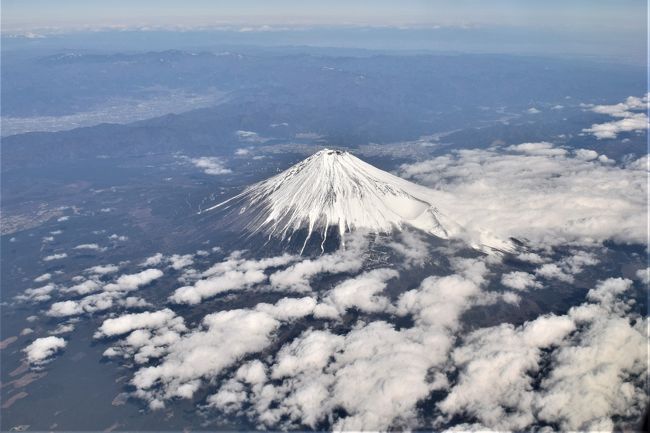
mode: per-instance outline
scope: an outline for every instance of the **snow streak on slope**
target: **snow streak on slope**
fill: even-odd
[[[347,152],[325,149],[273,177],[249,187],[240,194],[227,201],[207,209],[225,208],[237,211],[240,218],[245,218],[247,228],[253,232],[263,231],[271,236],[290,239],[292,234],[299,229],[307,228],[307,235],[304,245],[314,231],[320,232],[325,240],[328,228],[337,226],[342,239],[346,231],[362,229],[377,233],[389,233],[408,225],[442,238],[448,237],[453,224],[442,221],[444,217],[434,205],[430,189],[417,185],[372,166]]]

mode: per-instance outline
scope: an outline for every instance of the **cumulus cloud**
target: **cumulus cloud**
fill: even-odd
[[[469,237],[482,237],[485,232],[492,233],[502,239],[513,237],[526,240],[540,247],[572,243],[591,244],[609,239],[630,243],[646,243],[646,236],[647,158],[629,163],[625,166],[615,166],[597,161],[586,161],[566,155],[530,154],[505,154],[497,149],[485,150],[462,150],[426,161],[401,166],[401,175],[435,187],[434,200],[444,212],[467,231]]]
[[[520,291],[524,291],[533,288],[540,288],[541,284],[535,280],[535,276],[526,272],[514,271],[507,274],[502,275],[501,282],[504,286]]]
[[[641,416],[648,401],[645,385],[647,378],[647,318],[624,316],[629,307],[620,297],[631,287],[631,281],[618,278],[604,280],[588,293],[588,297],[595,304],[584,304],[569,311],[569,316],[583,327],[582,331],[566,345],[553,354],[553,367],[550,373],[541,383],[541,391],[536,401],[540,419],[558,423],[563,430],[612,430],[614,426],[613,418],[622,416],[636,418]]]
[[[508,146],[506,149],[517,152],[531,155],[554,156],[563,156],[567,154],[567,151],[564,149],[555,147],[552,143],[546,142],[536,142],[534,143],[523,143],[521,144]]]
[[[43,258],[44,261],[50,261],[62,259],[67,257],[67,253],[59,253],[55,254],[49,255]]]
[[[164,309],[156,312],[145,312],[125,315],[115,318],[111,318],[104,321],[95,335],[95,338],[108,337],[125,334],[137,329],[156,329],[160,328],[164,325],[169,327],[169,323],[173,320],[176,322],[172,325],[178,331],[184,331],[183,319],[176,316],[172,310],[168,309]]]
[[[144,299],[137,297],[124,297],[124,292],[101,292],[84,297],[79,300],[71,300],[55,302],[50,307],[46,314],[53,317],[64,317],[80,315],[86,313],[92,313],[101,311],[105,311],[117,306],[128,308],[142,308],[150,306]]]
[[[99,246],[99,245],[95,243],[90,243],[92,244],[81,244],[74,247],[73,249],[78,250],[90,250],[101,251],[105,251],[106,249],[105,247],[103,248]]]
[[[109,241],[110,240],[119,241],[126,241],[128,240],[128,236],[122,235],[118,235],[114,233],[108,236]]]
[[[67,288],[62,289],[62,292],[73,292],[81,295],[85,295],[90,293],[95,292],[101,289],[101,283],[97,280],[93,279],[89,279],[82,282]]]
[[[393,426],[408,425],[417,418],[417,404],[434,390],[444,389],[448,382],[442,371],[460,324],[460,315],[481,297],[480,285],[485,283],[488,270],[484,262],[476,259],[456,260],[454,267],[460,274],[426,278],[419,287],[403,294],[393,308],[374,295],[383,287],[384,281],[397,275],[394,270],[377,269],[346,280],[325,294],[325,301],[314,308],[314,316],[318,315],[320,307],[325,304],[345,306],[352,304],[364,305],[371,311],[389,309],[402,316],[412,316],[416,326],[399,330],[386,321],[358,322],[348,334],[341,335],[325,330],[310,329],[282,347],[268,367],[256,364],[254,380],[245,379],[240,371],[223,383],[217,392],[208,398],[208,403],[226,412],[240,412],[248,402],[247,415],[267,427],[295,428],[305,425],[315,429],[321,422],[331,423],[334,430],[385,430]],[[362,288],[363,284],[369,286],[358,294],[348,288]],[[338,303],[334,299],[338,289],[343,289]]]
[[[41,283],[50,280],[52,275],[50,273],[47,273],[43,274],[33,280],[34,282]]]
[[[59,335],[72,332],[75,328],[75,325],[72,323],[63,323],[65,324],[60,324],[53,330],[48,333],[51,335]]]
[[[266,258],[258,260],[250,259],[243,259],[243,251],[235,251],[224,261],[214,265],[202,273],[201,278],[192,285],[184,286],[176,290],[169,298],[174,303],[194,305],[200,303],[203,299],[212,297],[224,292],[235,290],[242,290],[267,281],[268,278],[264,271],[270,268],[286,265],[297,259],[297,257],[286,254],[276,257]]]
[[[81,314],[84,311],[79,302],[70,300],[66,301],[57,302],[51,305],[47,313],[47,315],[55,317],[63,317]]]
[[[574,151],[576,158],[586,161],[591,161],[597,159],[599,156],[598,152],[588,149],[578,149]]]
[[[17,300],[21,301],[42,302],[50,300],[52,292],[56,289],[55,285],[50,283],[44,286],[37,288],[30,288],[25,290],[22,295],[17,295],[16,298]]]
[[[134,290],[142,286],[148,285],[155,280],[163,276],[163,272],[158,269],[150,268],[135,274],[129,274],[121,275],[114,283],[110,283],[104,286],[103,290],[108,291],[119,291],[121,292]]]
[[[488,268],[481,259],[457,259],[452,264],[458,274],[426,278],[419,287],[403,294],[394,305],[382,293],[387,281],[398,276],[394,269],[380,268],[346,279],[322,294],[319,302],[315,296],[282,299],[272,304],[260,303],[253,308],[222,311],[208,314],[195,329],[186,329],[182,319],[169,310],[130,314],[106,319],[96,333],[96,338],[119,337],[118,341],[105,351],[105,356],[132,359],[140,366],[131,382],[136,388],[134,395],[143,399],[154,409],[163,407],[166,401],[175,398],[192,398],[201,386],[212,383],[226,371],[233,371],[207,399],[207,404],[226,412],[237,412],[247,406],[247,415],[268,427],[309,425],[314,427],[323,420],[331,420],[335,429],[383,429],[417,417],[417,403],[433,390],[447,387],[444,365],[460,324],[460,315],[482,298],[480,286],[485,284]],[[387,322],[357,323],[352,330],[342,335],[326,330],[307,330],[265,361],[258,359],[246,362],[231,370],[243,357],[260,352],[273,344],[282,325],[311,315],[326,320],[337,320],[340,314],[353,307],[368,313],[384,311],[414,319],[415,327],[399,329]],[[204,279],[237,269],[241,272],[267,266],[236,254],[201,273]],[[296,272],[304,280],[305,275],[316,275],[299,268]],[[319,315],[325,306],[336,314]],[[338,407],[345,410],[332,418]],[[284,259],[282,267],[292,262]],[[359,400],[360,393],[367,397]]]
[[[232,170],[225,167],[223,162],[220,158],[216,157],[202,157],[198,158],[189,159],[197,168],[202,169],[205,174],[214,175],[220,175],[232,173]]]
[[[647,286],[650,282],[650,268],[644,268],[646,269],[641,269],[637,271],[635,275],[637,279]]]
[[[530,374],[539,370],[539,363],[542,349],[558,344],[571,332],[575,329],[575,324],[568,317],[544,316],[517,328],[509,324],[477,330],[466,337],[462,346],[453,352],[454,365],[461,370],[461,375],[447,396],[438,406],[445,414],[452,415],[470,414],[478,419],[483,425],[501,430],[521,430],[534,422],[532,407],[532,378]]]
[[[332,419],[335,431],[352,431],[385,429],[400,420],[412,420],[415,416],[415,404],[433,390],[442,386],[444,381],[426,381],[427,371],[431,364],[431,356],[417,333],[396,330],[389,322],[377,321],[354,329],[344,337],[325,331],[307,331],[300,337],[281,349],[271,370],[271,377],[282,381],[280,386],[266,385],[259,394],[251,396],[260,421],[267,426],[276,425],[286,416],[293,425],[306,425],[312,428],[332,415],[336,408],[343,408],[346,413]]]
[[[120,276],[114,281],[102,286],[98,280],[90,279],[64,290],[70,292],[75,292],[79,294],[85,294],[93,292],[98,292],[84,297],[78,300],[69,300],[56,302],[52,304],[46,314],[55,317],[65,317],[108,310],[116,305],[130,308],[145,307],[149,305],[145,300],[137,297],[127,296],[128,293],[146,285],[163,276],[163,272],[152,268],[133,274],[125,274]]]
[[[180,254],[174,254],[168,258],[170,265],[173,269],[178,270],[190,266],[194,263],[193,256],[192,254],[178,255]]]
[[[241,130],[239,130],[235,132],[240,141],[252,143],[262,143],[268,140],[266,138],[259,136],[259,134],[255,132],[251,131]]]
[[[583,129],[583,132],[587,132],[592,134],[598,139],[615,139],[619,133],[624,132],[643,131],[648,129],[648,117],[646,113],[648,109],[648,95],[641,98],[633,97],[628,97],[626,101],[615,105],[600,105],[592,106],[590,110],[597,113],[605,114],[621,119],[600,124],[594,124],[589,128]]]
[[[183,291],[177,290],[169,299],[193,305],[216,294],[245,287],[255,290],[284,290],[308,292],[309,296],[208,314],[199,325],[190,328],[170,309],[122,315],[105,319],[95,336],[113,341],[103,355],[135,363],[137,370],[131,383],[135,388],[134,395],[145,400],[153,410],[162,407],[171,399],[196,397],[198,390],[208,388],[207,405],[222,412],[245,416],[266,428],[319,428],[329,424],[333,430],[383,430],[414,425],[421,414],[419,404],[434,392],[447,393],[437,407],[441,427],[454,416],[469,416],[486,429],[526,429],[543,421],[576,430],[606,425],[628,405],[636,415],[644,400],[638,384],[626,385],[641,377],[638,354],[625,363],[603,349],[616,335],[622,338],[616,347],[624,351],[639,343],[637,334],[643,330],[643,320],[625,318],[629,304],[618,300],[630,290],[631,280],[608,279],[590,290],[586,303],[561,316],[545,315],[519,326],[505,324],[464,332],[462,317],[470,308],[501,301],[517,303],[520,297],[510,291],[498,296],[483,290],[501,259],[497,257],[447,258],[455,274],[426,277],[417,287],[392,300],[384,293],[388,282],[399,275],[394,269],[379,268],[351,276],[322,291],[313,291],[311,277],[331,272],[357,272],[362,268],[364,247],[344,249],[309,260],[293,255],[250,260],[238,251],[202,272],[196,271],[194,283]],[[598,263],[596,247],[586,251],[574,249],[554,262],[533,252],[519,254],[518,259],[537,266],[533,273],[517,271],[495,276],[505,286],[518,291],[540,287],[537,278],[569,278]],[[568,391],[562,387],[572,371],[568,367],[590,355],[595,361],[587,364],[584,379],[578,371],[575,386],[588,409],[575,416],[563,409],[574,405],[561,401]],[[288,323],[310,316],[319,324],[284,342],[278,341]],[[591,381],[595,378],[623,388],[614,402],[604,403]],[[341,328],[341,315],[354,307],[362,316],[349,330]],[[388,319],[370,322],[362,315],[382,312]],[[84,311],[83,299],[59,307]],[[409,325],[397,327],[390,320],[403,317]],[[107,296],[117,303],[110,290],[90,296]],[[599,372],[604,361],[607,373]],[[598,339],[612,329],[610,337]],[[158,265],[168,260],[160,256]],[[642,402],[630,404],[631,398]]]
[[[523,430],[541,422],[556,424],[563,430],[574,431],[613,430],[615,417],[640,417],[648,399],[645,392],[647,345],[647,320],[634,315],[625,317],[629,306],[622,297],[630,288],[632,281],[619,278],[611,278],[601,282],[587,294],[588,302],[573,308],[564,316],[543,316],[518,327],[507,324],[476,330],[465,338],[462,345],[453,351],[453,360],[460,373],[447,396],[437,407],[448,417],[458,415],[472,415],[487,429],[502,430]],[[536,379],[539,385],[532,387]]]
[[[67,343],[63,338],[52,336],[40,338],[35,340],[24,349],[23,350],[29,363],[34,366],[40,366],[50,361],[54,354],[66,347]]]
[[[299,305],[304,306],[310,302],[297,301],[297,304],[281,305],[276,304],[277,310],[268,310],[268,304],[264,304],[260,309],[240,309],[217,312],[205,316],[198,328],[186,333],[167,346],[159,364],[141,368],[135,374],[131,383],[136,387],[135,395],[147,400],[151,408],[161,408],[165,401],[174,397],[191,398],[205,380],[218,376],[222,371],[247,354],[259,352],[272,342],[274,333],[281,325],[283,321],[297,319],[302,314],[310,314],[315,303],[311,303],[311,308],[290,308]]]
[[[549,279],[556,279],[568,283],[573,283],[574,279],[573,275],[567,274],[561,267],[554,263],[548,263],[550,264],[545,264],[538,268],[535,272],[536,275]]]
[[[574,276],[582,272],[586,266],[598,265],[599,261],[594,253],[581,250],[571,250],[569,256],[561,259],[556,263],[546,263],[539,267],[535,271],[535,275],[549,279],[556,279],[568,283],[574,282]]]
[[[395,241],[388,242],[388,246],[390,247],[398,253],[404,258],[404,263],[405,267],[418,266],[422,266],[430,258],[429,253],[428,244],[422,236],[412,231],[404,230],[399,235],[399,242]]]
[[[535,264],[539,264],[544,263],[545,259],[543,257],[536,253],[530,252],[523,252],[525,253],[520,253],[515,257],[518,259],[522,261]]]
[[[275,288],[299,292],[303,292],[311,290],[310,283],[310,279],[319,274],[323,273],[334,274],[358,271],[363,265],[363,254],[367,245],[367,240],[360,236],[352,235],[349,241],[337,251],[333,253],[325,254],[314,259],[305,259],[291,266],[286,269],[277,271],[270,276],[270,284]]]
[[[105,275],[117,272],[119,269],[119,267],[115,265],[109,265],[98,265],[85,269],[85,271],[92,274],[101,275]]]
[[[592,125],[591,127],[582,131],[592,133],[597,139],[615,139],[619,133],[624,132],[648,130],[648,116],[644,113],[634,113],[623,119],[615,121]]]
[[[163,261],[164,257],[165,256],[161,253],[157,253],[152,256],[149,257],[143,261],[143,263],[139,266],[148,267],[153,266],[157,266]]]
[[[385,311],[390,308],[390,303],[389,299],[379,294],[386,288],[387,281],[398,276],[398,272],[392,269],[385,268],[381,268],[363,273],[356,277],[344,281],[328,292],[323,301],[315,310],[315,316],[320,317],[337,317],[343,314],[347,310],[353,307],[366,312],[376,312]]]

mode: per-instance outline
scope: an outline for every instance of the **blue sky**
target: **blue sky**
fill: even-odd
[[[607,31],[644,33],[646,24],[646,0],[399,0],[330,0],[326,1],[306,0],[113,0],[109,1],[87,0],[1,0],[3,31],[37,29],[46,27],[67,28],[114,26],[184,26],[189,27],[224,24],[291,26],[348,24],[353,25],[419,26],[426,25],[459,26],[509,26],[572,30],[586,32]]]

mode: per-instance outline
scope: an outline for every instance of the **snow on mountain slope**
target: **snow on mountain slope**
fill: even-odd
[[[376,233],[389,233],[410,226],[439,237],[446,238],[459,232],[460,228],[437,208],[434,203],[435,191],[410,182],[379,169],[344,151],[324,149],[281,173],[247,188],[240,194],[203,212],[221,208],[236,212],[237,218],[243,220],[247,229],[253,233],[262,232],[284,239],[290,239],[293,233],[300,229],[308,229],[303,248],[314,231],[321,233],[324,242],[329,228],[337,226],[342,240],[346,231],[361,229]]]

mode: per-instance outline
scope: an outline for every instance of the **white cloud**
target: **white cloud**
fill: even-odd
[[[530,252],[526,252],[528,253],[521,253],[516,256],[516,258],[522,261],[535,264],[539,264],[544,263],[545,260],[539,254]]]
[[[302,314],[311,314],[311,308],[290,308],[316,304],[303,299],[284,304],[276,304],[277,310],[268,310],[268,303],[261,307],[264,311],[241,309],[217,312],[205,316],[200,326],[196,329],[184,334],[181,338],[173,342],[165,349],[166,353],[159,364],[139,369],[135,374],[131,383],[137,388],[135,395],[147,400],[152,409],[164,406],[164,401],[174,397],[190,398],[205,379],[210,379],[219,375],[221,371],[248,354],[261,351],[272,342],[273,334],[280,326],[283,321],[297,319]]]
[[[78,250],[83,250],[83,249],[100,251],[104,251],[107,249],[101,247],[97,244],[95,243],[91,243],[93,244],[81,244],[74,247],[73,249]]]
[[[283,290],[289,290],[299,292],[305,292],[311,290],[309,280],[318,274],[325,273],[334,274],[358,271],[363,266],[363,253],[367,244],[363,236],[351,235],[349,241],[337,251],[332,253],[322,255],[315,259],[305,259],[283,270],[277,271],[271,275],[269,279],[272,286]]]
[[[58,325],[55,329],[49,332],[50,335],[59,335],[72,332],[75,328],[75,325],[72,323],[65,323],[67,324],[62,324]]]
[[[615,139],[620,132],[644,131],[648,129],[648,117],[646,113],[648,109],[648,94],[642,98],[632,97],[628,97],[625,102],[613,105],[598,105],[590,108],[591,111],[603,114],[607,114],[613,117],[620,118],[620,120],[613,121],[600,124],[594,124],[589,128],[583,129],[583,132],[588,132],[594,135],[598,139]]]
[[[647,286],[650,282],[650,268],[644,268],[646,269],[641,269],[637,271],[635,275],[637,279]]]
[[[595,159],[599,156],[597,152],[593,150],[585,149],[578,149],[574,151],[576,158],[586,161],[590,161]]]
[[[540,288],[541,284],[535,280],[535,276],[526,272],[514,271],[507,274],[502,275],[501,282],[504,286],[520,291],[524,291],[533,288]]]
[[[185,331],[182,317],[177,317],[173,311],[169,309],[165,309],[154,312],[144,312],[124,315],[116,318],[107,319],[103,322],[94,338],[109,337],[125,334],[137,329],[155,329],[160,328],[164,325],[169,325],[170,321],[175,320],[174,326],[178,332]]]
[[[178,270],[189,266],[194,263],[192,254],[178,255],[180,254],[174,254],[168,258],[170,265],[173,269]]]
[[[27,360],[31,365],[40,366],[50,361],[52,356],[59,351],[66,347],[67,343],[63,338],[52,336],[40,338],[35,340],[22,351],[26,354]]]
[[[143,261],[140,265],[144,267],[151,266],[157,266],[163,263],[168,263],[170,267],[176,270],[180,270],[192,265],[194,262],[194,254],[173,254],[169,256],[166,256],[161,253],[156,253]],[[204,256],[208,255],[207,252],[198,250],[196,254]]]
[[[641,98],[632,96],[628,97],[625,102],[612,105],[597,105],[590,108],[590,110],[597,113],[606,114],[615,117],[626,117],[629,115],[629,111],[634,110],[648,110],[648,97],[647,95]]]
[[[285,265],[296,260],[295,256],[285,254],[281,256],[256,260],[242,259],[242,251],[235,251],[225,261],[216,264],[201,274],[204,278],[197,281],[192,285],[184,286],[176,290],[168,299],[174,303],[194,305],[200,303],[203,299],[215,296],[221,293],[233,290],[243,290],[267,281],[268,277],[264,272],[266,269]]]
[[[99,281],[93,279],[89,279],[68,288],[62,289],[62,292],[74,292],[83,295],[98,291],[102,288],[102,287]]]
[[[582,250],[571,250],[569,256],[560,260],[560,264],[566,272],[573,274],[577,274],[581,273],[586,266],[593,266],[599,263],[599,259],[597,257],[593,252],[589,252]]]
[[[315,317],[337,317],[345,313],[345,311],[353,307],[366,312],[377,312],[389,310],[390,304],[389,299],[384,296],[378,295],[385,289],[388,280],[398,277],[398,272],[392,269],[384,268],[381,268],[363,273],[353,278],[345,280],[328,292],[323,301],[315,310]]]
[[[566,317],[543,316],[518,328],[505,324],[492,328],[485,328],[473,332],[464,339],[463,345],[452,352],[455,365],[461,372],[457,382],[446,397],[438,406],[446,415],[470,414],[488,427],[500,430],[521,430],[535,422],[532,407],[532,378],[530,374],[538,371],[541,354],[541,349],[558,344],[575,328],[574,322]]]
[[[116,305],[128,308],[134,308],[145,307],[149,305],[145,300],[135,297],[126,297],[127,293],[146,285],[163,276],[163,272],[157,269],[147,269],[135,274],[125,274],[120,276],[113,282],[101,286],[97,280],[87,280],[63,291],[72,291],[82,294],[98,291],[79,300],[69,300],[56,302],[52,304],[46,314],[55,317],[65,317],[108,310]]]
[[[25,290],[22,295],[17,295],[15,298],[20,301],[42,302],[50,300],[52,292],[56,289],[55,285],[51,283],[44,286],[37,288],[30,288]]]
[[[98,265],[85,269],[86,272],[97,275],[105,275],[117,272],[119,270],[119,266],[108,264],[110,265]]]
[[[541,420],[574,429],[602,425],[621,412],[632,397],[640,399],[634,410],[644,401],[637,385],[626,385],[638,369],[638,356],[626,366],[601,348],[609,342],[597,340],[595,329],[610,329],[625,312],[628,305],[617,300],[628,291],[632,281],[613,279],[602,282],[587,295],[589,301],[564,316],[545,315],[520,326],[500,325],[465,333],[461,318],[470,307],[503,301],[515,304],[521,299],[511,291],[499,296],[481,290],[493,272],[487,266],[500,263],[499,257],[448,260],[457,274],[425,278],[417,288],[402,293],[394,304],[383,293],[387,281],[397,276],[396,270],[381,268],[355,275],[314,294],[309,280],[322,272],[356,272],[362,268],[364,248],[349,248],[313,259],[300,260],[297,256],[278,256],[259,260],[245,259],[240,251],[191,278],[200,278],[183,293],[180,302],[193,304],[222,291],[247,287],[256,290],[283,289],[310,292],[304,298],[284,298],[274,304],[261,303],[252,308],[221,311],[206,315],[200,325],[188,330],[182,319],[170,309],[106,318],[95,336],[120,338],[105,351],[106,357],[125,358],[139,366],[131,383],[136,387],[134,395],[145,400],[154,410],[173,398],[192,398],[200,388],[209,387],[208,405],[226,413],[249,417],[265,428],[320,428],[324,423],[336,430],[383,430],[416,424],[420,402],[436,391],[450,391],[439,407],[444,416],[438,422],[455,415],[471,415],[486,429],[526,429]],[[609,372],[601,377],[595,362],[588,365],[587,373],[623,388],[616,401],[606,407],[588,379],[577,379],[576,388],[588,394],[583,404],[594,406],[573,417],[564,411],[562,383],[570,377],[567,368],[573,349],[586,346],[594,360],[600,352]],[[399,328],[386,321],[359,321],[346,332],[339,328],[307,329],[274,352],[282,324],[312,315],[321,321],[336,320],[350,307],[366,313],[382,312],[411,319],[413,325]],[[538,265],[539,276],[569,278],[598,263],[596,249],[571,251],[554,263],[535,253],[523,253],[519,259]],[[505,285],[519,291],[539,286],[533,274],[516,271],[497,276]],[[623,320],[632,331],[619,324],[616,333],[624,338],[617,347],[622,350],[639,343],[634,335],[646,325]],[[274,267],[287,267],[272,274],[281,276],[276,285],[266,274]],[[58,307],[85,311],[82,301]],[[241,361],[262,351],[265,355],[245,362]],[[354,259],[356,263],[347,269],[342,262]],[[609,322],[601,328],[596,326],[602,319]],[[462,343],[454,350],[458,336],[462,336]]]
[[[276,382],[250,386],[236,377],[226,383],[209,401],[214,406],[231,411],[240,409],[242,401],[249,401],[252,407],[247,414],[268,427],[294,428],[305,425],[315,428],[320,421],[327,420],[333,424],[333,430],[384,430],[404,422],[408,424],[415,419],[417,403],[435,389],[443,389],[448,383],[441,371],[453,342],[453,333],[458,329],[460,316],[480,295],[479,284],[483,284],[487,268],[480,260],[458,260],[455,265],[461,275],[426,278],[419,287],[402,295],[398,301],[397,314],[414,317],[416,327],[397,330],[390,323],[378,321],[367,324],[360,322],[346,335],[337,335],[328,331],[308,330],[279,351],[270,369],[272,377]],[[386,279],[394,276],[394,270],[380,269],[374,274],[370,272],[343,282],[339,288],[369,283],[375,292],[379,283],[369,277]],[[370,310],[374,311],[385,306],[383,301],[368,304]],[[367,296],[360,302],[348,302],[349,298],[344,295],[342,304],[360,303],[367,306]],[[337,407],[343,409],[343,414],[335,415]],[[334,289],[325,296],[330,297]]]
[[[103,290],[108,291],[131,291],[148,284],[163,276],[163,272],[158,269],[150,268],[135,274],[129,274],[121,275],[114,283],[110,283],[104,286]]]
[[[266,366],[258,360],[253,360],[241,366],[237,371],[234,378],[221,385],[219,392],[209,397],[207,401],[209,405],[217,408],[226,413],[230,413],[239,410],[248,397],[247,393],[244,388],[244,383],[254,386],[254,392],[260,393],[260,387],[266,380]]]
[[[109,240],[122,241],[126,241],[128,240],[128,236],[122,235],[118,235],[114,233],[109,236],[108,237]]]
[[[628,307],[620,297],[631,287],[631,281],[618,278],[603,281],[588,293],[588,298],[597,304],[584,304],[571,310],[568,316],[584,327],[570,344],[561,347],[553,356],[553,368],[541,384],[541,391],[536,400],[539,419],[558,423],[563,430],[590,430],[599,429],[612,430],[614,426],[612,418],[618,416],[637,418],[645,411],[648,398],[645,389],[647,374],[647,319],[632,316],[624,317]]]
[[[601,282],[587,296],[589,302],[573,308],[565,316],[543,316],[518,327],[505,324],[472,332],[453,353],[453,360],[460,373],[447,396],[438,406],[447,417],[455,415],[469,415],[476,418],[486,430],[527,430],[541,421],[559,425],[563,431],[613,430],[612,418],[621,416],[633,419],[641,416],[648,398],[644,391],[647,363],[647,320],[633,316],[624,318],[629,307],[622,297],[630,288],[631,281],[613,277]],[[533,381],[537,381],[539,385],[533,388]]]
[[[424,238],[420,235],[413,231],[405,230],[399,233],[400,241],[390,241],[387,245],[404,257],[404,264],[406,267],[417,266],[422,266],[430,257],[428,245]]]
[[[198,168],[202,169],[205,174],[214,175],[220,175],[232,173],[232,170],[225,168],[223,161],[217,157],[201,157],[199,158],[194,158],[189,160]]]
[[[268,140],[267,138],[261,137],[258,133],[251,131],[239,130],[235,132],[240,141],[254,143],[262,143]]]
[[[431,383],[426,380],[427,370],[431,363],[428,352],[417,333],[395,330],[391,324],[379,321],[367,325],[361,324],[344,337],[327,331],[309,330],[280,350],[271,369],[271,376],[276,383],[266,382],[264,366],[259,366],[252,380],[245,380],[239,372],[208,400],[210,404],[227,411],[237,410],[246,399],[252,403],[253,409],[248,413],[266,426],[289,428],[304,425],[315,428],[320,421],[331,420],[336,431],[385,429],[397,420],[412,420],[415,416],[415,404],[433,389],[443,386],[445,381],[435,380]],[[347,415],[338,417],[332,416],[336,408],[344,409]]]
[[[83,309],[81,308],[80,303],[76,301],[69,300],[65,301],[57,302],[51,305],[49,311],[48,309],[47,315],[55,317],[64,317],[68,316],[77,315],[83,313]]]
[[[235,155],[240,156],[245,156],[249,154],[250,154],[250,150],[244,148],[240,148],[235,151]]]
[[[546,263],[536,269],[534,274],[549,279],[556,279],[571,284],[574,280],[574,276],[582,272],[586,266],[598,265],[599,261],[594,253],[581,250],[570,250],[568,256],[561,259],[555,263]]]
[[[506,149],[513,151],[530,155],[553,156],[563,156],[567,154],[567,151],[564,149],[554,147],[553,143],[545,142],[536,142],[534,143],[523,143],[521,144],[508,146]]]
[[[162,253],[157,253],[152,256],[148,257],[140,266],[144,267],[157,266],[162,262],[164,257]]]
[[[43,258],[44,261],[50,261],[62,259],[67,257],[67,253],[59,253],[55,254],[49,255]]]
[[[582,131],[592,133],[597,139],[615,139],[619,133],[624,132],[648,130],[648,116],[644,113],[635,113],[623,119],[615,121],[592,125],[591,127]]]
[[[436,188],[434,200],[446,215],[465,229],[470,238],[483,236],[487,231],[501,239],[513,237],[531,242],[541,247],[572,243],[591,244],[609,239],[627,243],[646,243],[647,171],[638,160],[625,166],[617,166],[560,155],[503,154],[495,150],[461,150],[452,154],[417,163],[402,166],[400,174]]]
[[[545,264],[535,270],[535,275],[543,277],[549,279],[557,279],[564,282],[571,283],[574,281],[574,277],[572,275],[568,274],[561,269],[557,264],[553,263],[548,263],[550,264]]]
[[[595,288],[590,290],[587,295],[588,299],[613,308],[616,300],[620,295],[628,290],[632,286],[632,281],[628,279],[616,278],[611,278],[599,283]]]

